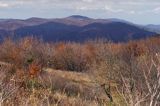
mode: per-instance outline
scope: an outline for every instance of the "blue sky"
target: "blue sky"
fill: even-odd
[[[71,15],[82,15],[94,18],[118,18],[127,20],[135,23],[142,24],[160,24],[160,0],[0,0],[0,18],[15,18],[24,19],[32,17],[53,18],[65,17]]]

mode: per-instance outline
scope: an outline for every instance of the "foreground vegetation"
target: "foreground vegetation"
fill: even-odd
[[[160,105],[160,38],[152,38],[144,40],[138,41],[131,41],[127,43],[113,43],[106,41],[101,40],[91,41],[86,42],[82,44],[78,43],[68,42],[51,43],[47,43],[32,37],[28,37],[15,41],[10,38],[5,39],[0,45],[0,106],[8,106],[12,105],[17,106],[55,106],[53,105],[62,106],[131,106],[156,106]]]

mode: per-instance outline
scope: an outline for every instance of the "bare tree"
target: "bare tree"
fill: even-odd
[[[4,68],[0,67],[0,106],[1,106],[5,103],[3,102],[9,98],[11,98],[14,93],[18,90],[18,86],[16,86],[13,78],[9,78],[8,80],[9,75],[8,77],[7,74],[8,71],[6,67]]]
[[[121,89],[117,87],[117,90],[119,94],[123,97],[125,101],[128,106],[147,106],[145,105],[152,106],[159,106],[160,104],[160,60],[160,55],[157,54],[156,56],[156,60],[155,58],[150,59],[150,63],[148,62],[149,60],[145,60],[144,58],[143,65],[141,63],[141,69],[140,67],[139,73],[141,73],[141,77],[140,80],[136,79],[138,77],[132,77],[132,79],[128,77],[121,74],[122,85]],[[140,75],[137,72],[135,73],[138,75]],[[129,83],[132,82],[134,83]]]

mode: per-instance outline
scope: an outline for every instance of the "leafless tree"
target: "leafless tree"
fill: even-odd
[[[117,90],[119,94],[123,97],[125,101],[128,106],[147,106],[145,105],[152,106],[159,106],[160,104],[160,60],[160,55],[158,54],[156,54],[155,58],[151,58],[149,64],[145,59],[143,62],[142,60],[143,64],[140,69],[142,69],[138,71],[140,72],[142,76],[141,76],[140,80],[136,79],[136,77],[134,77],[130,78],[121,74],[122,86],[121,91],[117,86]],[[135,74],[139,75],[138,73]],[[132,82],[134,83],[131,83]]]
[[[15,86],[15,82],[13,78],[11,77],[12,78],[7,78],[10,76],[7,76],[7,73],[8,71],[6,67],[4,68],[3,69],[1,65],[0,70],[0,106],[1,106],[5,103],[3,102],[9,98],[11,98],[14,93],[18,90],[18,86]]]

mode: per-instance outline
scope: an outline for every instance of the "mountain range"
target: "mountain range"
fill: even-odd
[[[101,38],[110,40],[114,42],[125,42],[129,40],[142,39],[150,37],[157,35],[160,31],[160,26],[150,25],[148,25],[144,26],[135,24],[124,20],[111,18],[112,19],[95,19],[83,16],[78,15],[68,16],[70,17],[61,18],[47,19],[34,17],[25,20],[17,19],[0,19],[0,37],[1,39],[5,37],[6,36],[13,36],[18,39],[27,36],[33,36],[42,38],[45,41],[68,41],[83,42],[87,40]]]

